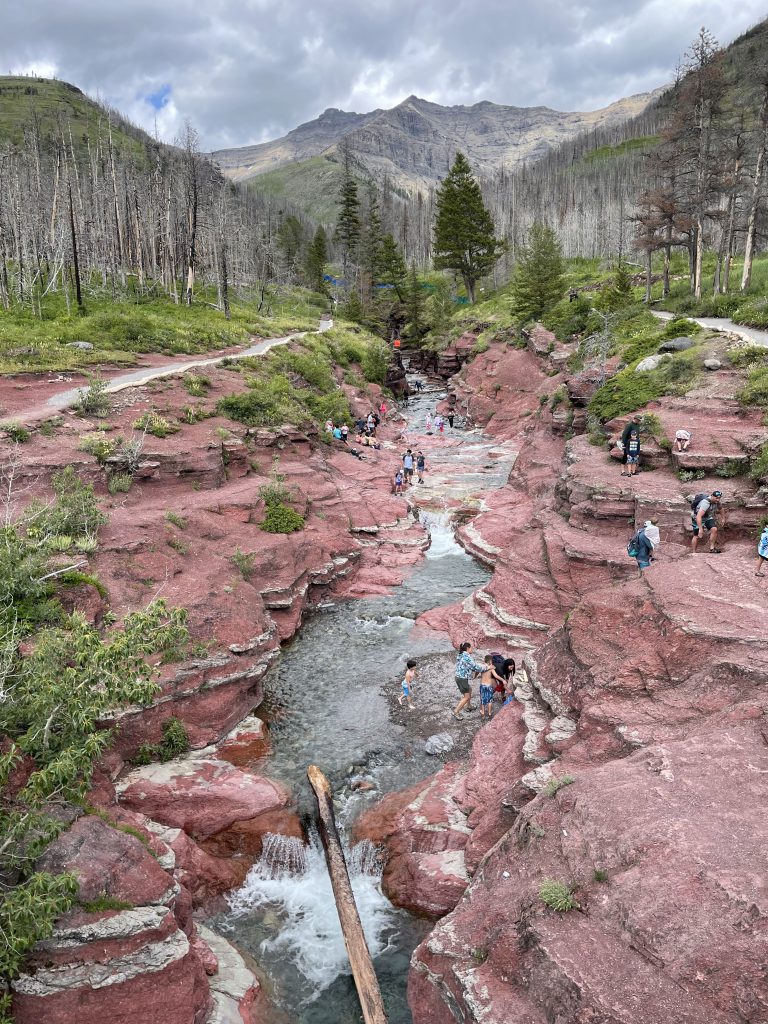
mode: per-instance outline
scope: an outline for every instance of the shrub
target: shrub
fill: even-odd
[[[172,510],[168,510],[165,515],[166,521],[183,530],[187,527],[187,520],[181,515]]]
[[[112,407],[111,400],[106,390],[107,382],[102,378],[95,376],[90,376],[88,389],[79,389],[77,399],[73,406],[76,413],[82,416],[104,417],[109,413]]]
[[[177,717],[170,717],[163,723],[162,730],[163,736],[161,741],[157,744],[144,744],[140,746],[135,758],[135,763],[145,765],[155,761],[166,762],[188,751],[190,747],[188,734],[182,722]]]
[[[214,414],[202,406],[185,405],[182,409],[182,417],[186,423],[191,425],[203,421]]]
[[[99,527],[106,522],[107,518],[98,506],[92,485],[83,483],[70,465],[52,475],[52,483],[56,498],[52,505],[45,505],[40,502],[32,502],[26,511],[25,517],[29,524],[27,532],[30,537],[43,537],[54,534],[71,536],[75,539],[96,536]]]
[[[29,430],[19,423],[15,421],[2,426],[2,432],[7,438],[15,443],[25,443],[29,440],[31,435]]]
[[[741,459],[726,459],[723,464],[717,467],[714,472],[716,476],[723,478],[732,478],[744,474],[747,470]]]
[[[562,882],[545,879],[539,889],[539,897],[545,905],[559,912],[566,912],[579,906],[573,895],[572,887]]]
[[[751,463],[749,471],[749,476],[753,479],[759,480],[768,476],[768,441],[763,446],[759,455]]]
[[[274,502],[267,505],[266,515],[260,526],[264,532],[287,534],[301,530],[305,525],[304,517],[282,502]]]
[[[478,338],[471,350],[471,356],[477,356],[489,350],[490,344],[486,338]]]
[[[77,550],[83,553],[91,553],[95,551],[98,545],[97,538],[94,536],[85,536],[75,541],[75,546]]]
[[[693,384],[698,374],[697,356],[684,351],[664,360],[655,370],[637,373],[631,365],[605,382],[594,394],[589,405],[589,411],[604,422],[633,411],[644,406],[649,402],[669,394],[685,394]]]
[[[596,868],[593,873],[593,878],[595,882],[602,883],[607,883],[609,876],[607,870],[603,869]]]
[[[167,542],[170,547],[177,551],[180,555],[185,556],[188,554],[189,546],[176,536],[174,536],[169,538]]]
[[[129,473],[117,473],[110,476],[108,482],[108,488],[110,495],[114,495],[118,493],[127,493],[131,488],[133,481],[133,476]]]
[[[183,383],[185,388],[190,395],[194,397],[204,397],[211,384],[210,379],[203,375],[192,373],[186,373],[183,378]]]
[[[371,341],[367,347],[361,362],[361,368],[366,381],[379,384],[384,384],[388,368],[390,364],[390,350],[383,341]]]
[[[159,438],[164,438],[169,435],[178,431],[179,427],[166,419],[155,411],[152,410],[145,413],[133,423],[133,429],[140,430],[149,433]]]
[[[122,438],[109,438],[100,433],[98,434],[86,434],[80,439],[79,449],[95,457],[100,464],[104,463],[116,453],[122,442]]]
[[[751,371],[746,384],[741,390],[738,395],[738,399],[742,404],[747,405],[768,406],[768,366],[761,366]]]
[[[573,784],[576,780],[574,776],[567,774],[560,777],[552,777],[543,789],[544,794],[550,797],[554,797],[557,792],[562,788]]]
[[[239,571],[245,580],[250,580],[254,570],[255,553],[247,553],[243,552],[237,547],[235,551],[230,557],[230,561]]]
[[[67,552],[73,547],[74,540],[71,536],[62,534],[49,535],[45,539],[45,545],[48,550],[55,552]]]
[[[704,479],[707,473],[703,470],[680,470],[678,473],[678,478],[681,482],[686,483],[703,479]]]
[[[567,395],[564,388],[560,388],[554,392],[551,397],[549,403],[550,410],[553,411],[561,404],[567,400]]]
[[[665,325],[661,333],[661,337],[665,339],[671,339],[681,337],[694,337],[703,330],[696,321],[685,317],[676,316]]]
[[[762,346],[754,344],[748,344],[741,347],[728,350],[727,355],[729,362],[735,367],[739,368],[744,367],[748,367],[758,364],[765,365],[768,360],[768,349]]]

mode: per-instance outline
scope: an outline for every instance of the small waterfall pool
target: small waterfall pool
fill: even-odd
[[[265,680],[265,699],[257,713],[268,722],[271,750],[251,765],[290,786],[302,812],[311,817],[316,807],[305,775],[308,764],[318,763],[333,786],[337,817],[342,833],[369,802],[389,791],[402,789],[436,770],[439,765],[390,718],[388,693],[398,692],[406,660],[452,652],[448,636],[415,626],[417,616],[429,609],[461,600],[486,582],[490,574],[458,546],[448,516],[425,511],[421,517],[432,538],[426,556],[389,596],[327,603],[309,617]],[[263,970],[269,998],[276,1008],[275,1024],[357,1024],[361,1019],[321,846],[315,833],[308,847],[286,837],[269,837],[260,860],[251,870],[242,888],[229,896],[230,909],[211,923],[255,959]],[[411,1024],[406,992],[410,953],[430,928],[429,924],[393,907],[380,890],[381,866],[374,850],[367,842],[347,851],[350,875],[391,1024]],[[475,489],[501,484],[506,477],[493,458],[487,465],[489,479],[477,486],[478,449],[486,462],[491,444],[474,432],[466,437],[465,455]],[[454,446],[447,452],[443,467],[454,477],[458,451]],[[433,393],[418,397],[419,414],[436,399]],[[357,788],[361,780],[376,787],[372,793]],[[429,460],[438,474],[441,468],[439,454]]]

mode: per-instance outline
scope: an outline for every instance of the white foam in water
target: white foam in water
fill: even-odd
[[[430,546],[426,553],[426,557],[430,559],[440,558],[449,555],[465,555],[464,551],[455,539],[455,535],[448,516],[424,514],[421,519],[422,524],[429,530],[431,541]]]
[[[341,974],[348,974],[350,969],[324,855],[317,835],[313,834],[307,847],[298,839],[275,835],[265,835],[262,856],[249,872],[242,887],[227,898],[235,915],[247,914],[259,908],[276,911],[284,921],[276,938],[262,942],[262,949],[286,955],[313,989],[308,995],[308,1000],[315,998]],[[345,852],[352,886],[368,944],[373,958],[383,952],[388,944],[387,934],[394,925],[394,910],[380,890],[381,865],[374,846],[366,841]]]

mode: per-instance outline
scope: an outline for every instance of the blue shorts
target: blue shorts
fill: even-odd
[[[639,452],[634,454],[627,454],[627,464],[639,464]]]
[[[485,706],[491,703],[493,698],[494,690],[493,686],[485,686],[481,684],[479,688],[481,704]]]
[[[410,698],[411,694],[409,684],[405,681],[403,681],[402,684],[403,695]]]
[[[703,528],[710,531],[715,525],[715,518],[707,516],[703,519],[702,524]],[[692,529],[694,535],[698,535],[699,529],[697,521],[695,516],[692,516]]]

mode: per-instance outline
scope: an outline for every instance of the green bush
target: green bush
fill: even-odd
[[[203,375],[192,373],[186,373],[183,378],[183,384],[188,393],[193,397],[204,397],[211,385],[210,379]]]
[[[663,360],[657,369],[638,373],[631,365],[605,382],[592,397],[588,410],[603,422],[636,410],[665,395],[684,395],[693,385],[698,375],[698,356],[695,351],[674,354],[668,359]]]
[[[579,906],[573,895],[572,887],[562,882],[545,879],[539,889],[539,897],[545,905],[559,912],[566,912]]]
[[[762,366],[752,370],[749,374],[747,382],[738,395],[738,399],[743,405],[754,406],[768,406],[768,366]]]
[[[760,480],[768,476],[768,441],[763,446],[759,455],[751,463],[749,471],[749,476],[753,479]]]
[[[113,496],[118,493],[127,493],[131,489],[133,482],[133,476],[129,473],[118,473],[110,475],[108,482],[108,492]]]
[[[230,561],[239,571],[245,580],[250,580],[254,570],[255,557],[255,553],[247,553],[243,552],[237,547],[235,551],[230,557]]]
[[[676,316],[671,320],[666,323],[661,333],[662,339],[672,339],[682,337],[695,337],[704,330],[696,321],[688,318]]]
[[[593,878],[595,882],[603,884],[608,882],[609,879],[608,870],[596,868],[593,873]]]
[[[79,389],[78,397],[73,406],[76,413],[83,416],[106,417],[112,408],[112,402],[106,390],[108,382],[97,376],[90,376],[88,389]]]
[[[260,526],[263,531],[272,533],[287,534],[304,529],[305,523],[304,517],[282,502],[268,504],[265,517]]]
[[[768,363],[768,349],[762,346],[754,344],[750,344],[737,348],[729,349],[727,353],[727,357],[732,366],[739,368],[746,367],[752,367],[756,364],[765,365]]]
[[[391,359],[389,348],[383,341],[373,341],[369,342],[361,362],[361,368],[366,381],[383,385],[386,379],[387,372]]]
[[[166,521],[174,525],[178,528],[182,530],[186,529],[187,523],[186,518],[172,510],[168,510],[165,515]]]
[[[175,424],[173,424],[155,411],[151,410],[146,412],[133,423],[133,429],[151,434],[159,438],[163,438],[178,431],[180,428]]]
[[[92,485],[83,483],[70,465],[53,475],[52,482],[56,500],[50,505],[38,501],[32,502],[25,512],[25,520],[28,524],[26,533],[32,538],[40,538],[50,535],[67,535],[77,539],[96,535],[99,527],[108,520],[99,507]]]
[[[588,298],[581,296],[573,301],[566,299],[559,302],[547,312],[543,319],[543,325],[555,334],[558,339],[563,342],[574,335],[578,335],[597,330],[599,326],[599,320],[592,310],[592,303]]]
[[[99,463],[103,464],[117,452],[122,442],[122,437],[110,438],[101,433],[97,434],[86,434],[80,439],[79,449],[95,457]]]
[[[29,430],[19,423],[14,421],[2,426],[2,432],[7,438],[15,443],[25,443],[29,440],[31,435]]]
[[[471,350],[471,355],[475,357],[487,351],[490,346],[488,339],[484,338],[478,338]]]
[[[162,740],[156,744],[141,744],[134,759],[135,764],[144,765],[157,761],[166,762],[187,752],[190,747],[188,734],[183,723],[177,717],[170,717],[162,723]]]

